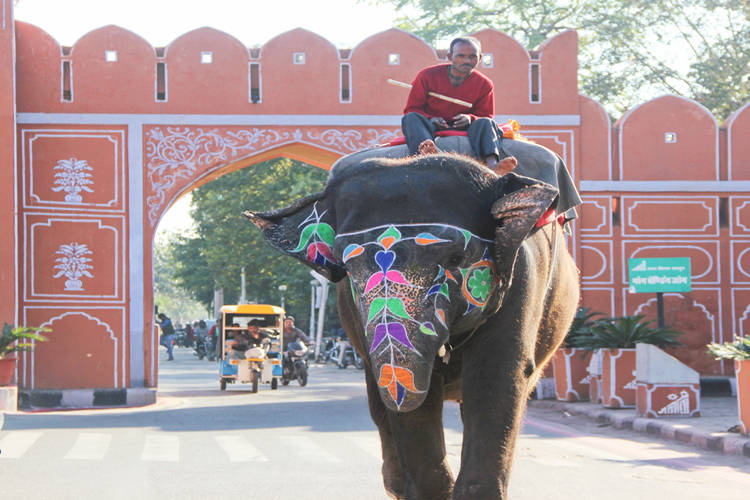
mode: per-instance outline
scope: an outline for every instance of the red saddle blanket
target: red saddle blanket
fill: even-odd
[[[509,120],[509,121],[498,126],[502,132],[504,138],[515,139],[520,128],[519,122],[515,120]],[[464,130],[438,130],[435,135],[438,137],[459,136],[466,136],[468,133]],[[405,144],[405,136],[398,136],[385,145],[390,146],[395,146]]]

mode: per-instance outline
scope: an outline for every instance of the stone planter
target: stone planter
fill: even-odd
[[[17,361],[15,357],[7,357],[3,358],[0,358],[0,386],[8,386],[13,385],[14,378],[16,366],[16,361]]]
[[[602,404],[608,408],[631,408],[636,406],[636,349],[602,349]]]
[[[750,359],[746,360],[735,360],[735,372],[737,383],[737,395],[738,401],[739,423],[742,434],[750,435]]]
[[[649,344],[636,344],[636,375],[637,395],[636,410],[638,415],[647,418],[674,417],[700,417],[700,378],[699,373],[657,347]]]
[[[586,350],[574,348],[561,348],[557,350],[553,359],[553,368],[554,374],[556,399],[562,401],[585,401],[589,399],[589,384],[590,376],[587,369],[591,356],[591,352]]]

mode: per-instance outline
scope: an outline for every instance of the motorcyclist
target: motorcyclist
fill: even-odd
[[[295,318],[289,314],[284,321],[284,341],[283,348],[286,352],[289,342],[301,341],[307,345],[311,344],[310,338],[301,330],[295,327]]]
[[[298,341],[308,345],[312,344],[310,338],[301,330],[295,327],[295,318],[289,314],[284,321],[284,325],[283,348],[284,352],[283,357],[283,364],[288,365],[291,361],[291,356],[289,350],[289,344]]]

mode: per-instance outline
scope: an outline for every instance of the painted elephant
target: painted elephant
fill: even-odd
[[[579,298],[577,269],[566,248],[564,235],[558,223],[541,224],[556,206],[559,190],[543,182],[511,173],[500,178],[473,160],[452,153],[399,159],[374,158],[333,170],[324,191],[304,198],[284,209],[265,213],[245,212],[275,248],[304,262],[333,281],[338,281],[338,311],[352,343],[366,360],[366,379],[371,416],[378,428],[382,443],[384,484],[390,496],[401,499],[505,499],[514,447],[526,402],[544,366],[562,340],[572,320]],[[443,400],[460,401],[464,430],[461,469],[455,482],[447,462],[442,423]]]

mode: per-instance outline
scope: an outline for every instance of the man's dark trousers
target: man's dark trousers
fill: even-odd
[[[502,133],[495,122],[489,118],[477,118],[471,122],[467,130],[468,137],[472,150],[480,161],[491,155],[495,155],[499,160],[506,156],[502,151],[501,145],[502,141]],[[437,129],[427,117],[415,112],[411,112],[402,117],[402,130],[406,140],[410,155],[418,153],[418,147],[423,141],[434,139]]]

